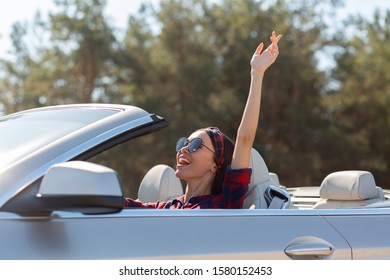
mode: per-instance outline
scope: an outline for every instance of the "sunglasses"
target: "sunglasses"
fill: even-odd
[[[182,137],[177,141],[176,146],[176,152],[178,152],[184,147],[188,146],[188,150],[190,153],[194,153],[195,152],[203,146],[207,149],[213,153],[215,152],[209,148],[205,145],[204,144],[202,139],[200,138],[193,138],[193,139],[189,141],[187,138],[183,137]]]

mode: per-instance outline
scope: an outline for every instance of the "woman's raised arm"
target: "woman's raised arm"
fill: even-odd
[[[262,43],[258,46],[250,62],[251,68],[251,81],[249,93],[246,105],[243,114],[241,122],[237,132],[236,142],[231,165],[231,169],[240,169],[249,167],[249,163],[251,150],[255,137],[259,119],[261,99],[262,83],[265,71],[268,67],[274,63],[279,53],[277,44],[283,35],[276,36],[274,31],[270,38],[272,43],[263,53],[262,51],[264,44]]]

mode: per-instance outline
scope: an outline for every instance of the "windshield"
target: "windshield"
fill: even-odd
[[[87,125],[119,112],[118,110],[97,108],[74,107],[76,108],[66,108],[45,110],[27,111],[6,116],[0,117],[0,169],[6,167],[27,155],[76,130]]]

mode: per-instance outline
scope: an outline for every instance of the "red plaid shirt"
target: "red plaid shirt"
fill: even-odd
[[[156,201],[158,202],[142,203],[141,201],[137,201],[130,198],[125,198],[125,207],[129,208],[133,207],[144,208],[169,209],[238,209],[242,208],[243,202],[248,189],[248,183],[249,185],[252,170],[250,168],[244,169],[234,170],[228,167],[226,171],[221,193],[216,195],[208,195],[192,197],[186,202],[184,202],[184,195],[178,197],[172,200],[164,202]]]

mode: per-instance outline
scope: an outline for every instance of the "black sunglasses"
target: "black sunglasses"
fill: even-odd
[[[213,153],[215,152],[213,151],[205,145],[204,144],[202,139],[200,138],[193,138],[193,139],[189,141],[187,138],[183,137],[182,137],[177,141],[176,146],[176,152],[178,152],[184,147],[188,146],[188,151],[191,153],[195,152],[202,146],[203,146],[207,149]]]

